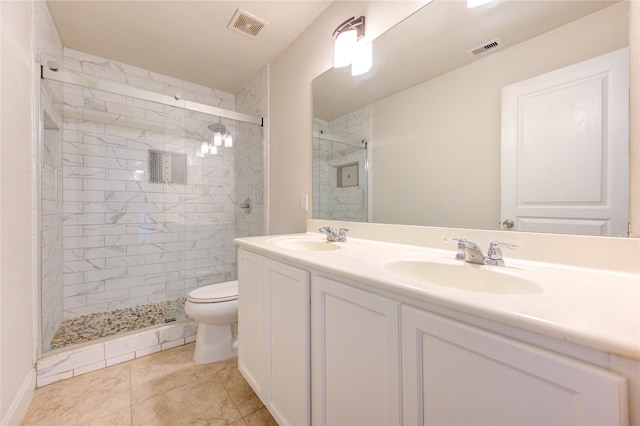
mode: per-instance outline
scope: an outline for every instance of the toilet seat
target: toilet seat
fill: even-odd
[[[238,280],[209,285],[192,290],[188,295],[188,301],[195,303],[217,303],[230,301],[238,299]]]

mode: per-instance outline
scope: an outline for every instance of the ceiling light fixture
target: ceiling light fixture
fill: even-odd
[[[359,18],[351,17],[339,25],[332,34],[335,38],[334,49],[334,67],[338,68],[352,65],[352,75],[354,76],[366,73],[371,68],[372,62],[372,48],[371,43],[359,43],[364,36],[365,32],[365,16],[360,16]]]

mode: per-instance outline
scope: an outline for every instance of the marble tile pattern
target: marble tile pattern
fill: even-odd
[[[62,210],[62,84],[55,82],[41,80],[34,75],[34,114],[38,114],[42,111],[44,122],[40,129],[40,116],[34,117],[33,142],[33,163],[40,166],[40,180],[37,173],[32,173],[33,195],[37,198],[33,203],[34,208],[33,216],[36,220],[39,216],[39,225],[34,227],[34,247],[40,247],[39,252],[35,254],[34,259],[40,265],[34,265],[34,270],[40,269],[41,283],[40,281],[42,314],[40,326],[43,350],[48,350],[48,345],[62,321],[63,302],[62,281],[62,269],[63,256],[62,237],[63,231]],[[39,63],[46,62],[46,57],[62,55],[63,47],[45,1],[35,1],[33,7],[34,62]]]
[[[241,127],[233,121],[155,103],[66,84],[64,88],[63,177],[64,319],[183,297],[193,288],[236,278],[235,223],[237,210],[235,148],[221,148],[218,155],[203,157],[198,155],[201,142],[211,140],[208,125],[219,121],[229,128],[237,140],[243,140]],[[184,99],[233,110],[235,106],[234,95],[65,48],[64,69],[165,94],[180,93]],[[185,154],[187,163],[187,185],[148,183],[148,153],[150,149]]]
[[[63,321],[53,337],[49,346],[52,350],[75,344],[83,343],[117,334],[138,330],[155,325],[163,324],[186,318],[184,311],[185,298],[179,298],[174,300],[151,303],[128,308],[122,308],[111,311],[94,313],[80,316]]]
[[[366,221],[368,217],[367,183],[367,171],[366,164],[368,160],[367,151],[352,148],[340,143],[323,140],[314,139],[313,191],[314,201],[314,218],[334,220],[361,221]],[[324,129],[346,135],[352,135],[371,141],[371,107],[366,107],[337,118],[329,122],[317,119],[314,120],[314,130]],[[336,166],[358,163],[359,169],[359,186],[338,188],[337,183]]]
[[[236,146],[236,198],[240,204],[248,197],[251,201],[252,209],[248,215],[243,209],[236,209],[236,237],[249,237],[266,235],[264,214],[266,207],[265,203],[267,199],[264,175],[265,161],[264,128],[244,123],[238,123],[241,130]],[[261,71],[254,76],[236,96],[236,107],[238,111],[249,114],[266,117],[268,104],[266,95],[268,84],[268,67],[264,67]]]
[[[83,375],[87,373],[151,354],[194,342],[197,330],[197,323],[189,319],[178,320],[178,321],[129,333],[122,336],[99,340],[92,344],[86,344],[67,349],[55,351],[37,361],[36,366],[37,386],[40,387],[66,379]]]
[[[37,389],[22,425],[133,425],[273,425],[277,424],[238,371],[236,358],[203,365],[196,364],[192,361],[193,343],[140,358]]]

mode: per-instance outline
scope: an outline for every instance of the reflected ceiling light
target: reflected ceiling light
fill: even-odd
[[[352,64],[351,71],[351,75],[354,76],[362,75],[370,70],[372,66],[372,43],[368,43],[362,46],[359,46],[355,53]]]
[[[360,16],[359,18],[351,17],[339,25],[332,34],[335,38],[334,47],[334,67],[338,68],[350,65],[353,61],[359,47],[357,42],[364,36],[365,16]]]
[[[200,150],[195,153],[199,157],[205,157],[209,155],[216,155],[218,152],[218,147],[223,145],[223,141],[225,147],[233,147],[233,138],[231,132],[223,125],[219,123],[215,123],[207,126],[207,127],[212,133],[210,138],[210,142],[201,142]]]
[[[492,2],[493,0],[467,0],[467,7],[470,8],[478,7]]]

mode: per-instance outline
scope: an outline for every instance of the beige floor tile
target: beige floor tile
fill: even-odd
[[[132,426],[132,416],[131,407],[127,406],[101,416],[89,419],[82,419],[82,421],[78,422],[79,425],[104,426]],[[65,426],[69,425],[68,422]]]
[[[228,425],[241,420],[241,416],[219,379],[215,376],[215,379],[193,382],[133,405],[133,425],[171,425]]]
[[[220,424],[242,426],[249,424],[264,425],[275,425],[274,421],[237,369],[237,358],[204,365],[197,364],[192,360],[194,345],[190,344],[168,350],[112,367],[53,384],[36,390],[33,401],[23,422],[24,425],[60,426],[109,426],[216,425]]]
[[[213,364],[198,365],[192,360],[194,345],[189,344],[155,354],[135,360],[130,363],[131,373],[132,403],[135,404],[188,384],[201,381],[206,381],[217,377]]]
[[[129,365],[123,364],[90,373],[37,389],[33,400],[23,421],[24,425],[70,425],[95,424],[96,419],[114,418],[114,424],[126,424],[126,412],[130,407]],[[115,420],[116,417],[123,420]]]
[[[273,418],[268,410],[264,407],[249,415],[244,417],[244,419],[248,426],[278,426],[277,422]]]
[[[231,397],[243,416],[254,412],[263,406],[263,404],[246,381],[239,371],[237,365],[237,358],[231,358],[231,359],[219,362],[214,364],[217,372],[224,385]]]

